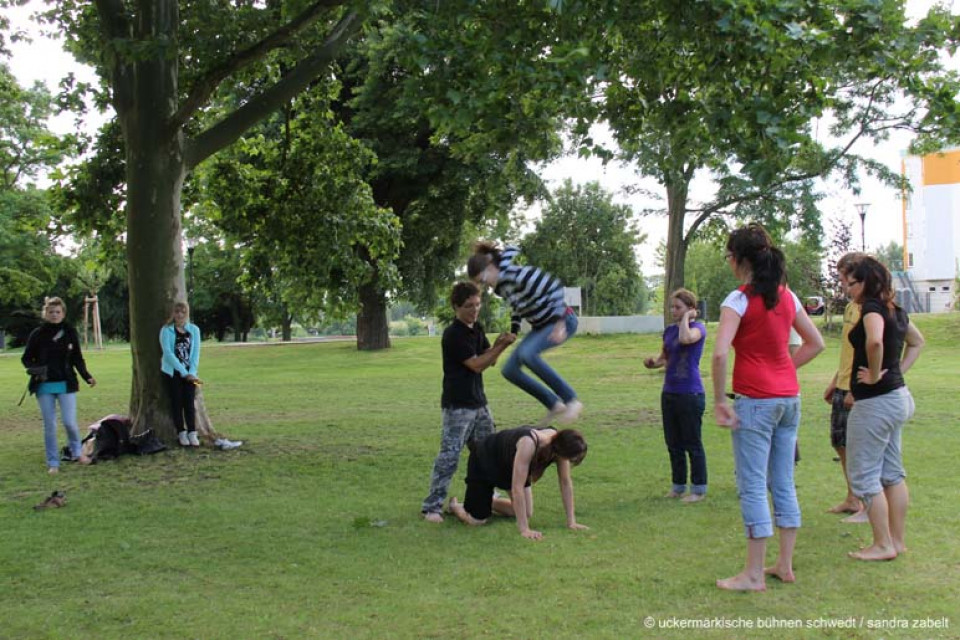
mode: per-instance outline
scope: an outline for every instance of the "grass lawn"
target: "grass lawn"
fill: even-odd
[[[351,342],[244,348],[205,344],[200,366],[207,406],[220,433],[247,443],[234,452],[174,450],[143,458],[129,457],[84,468],[66,465],[57,477],[46,474],[39,412],[32,398],[15,407],[26,379],[16,354],[0,355],[0,381],[5,407],[0,424],[0,638],[568,638],[703,637],[960,638],[960,537],[957,513],[960,363],[960,314],[914,317],[928,345],[908,379],[918,410],[903,437],[912,498],[906,554],[890,563],[857,563],[845,554],[870,540],[868,525],[845,525],[825,510],[844,496],[842,475],[829,443],[829,406],[820,399],[838,361],[837,338],[828,338],[828,350],[800,373],[804,399],[797,484],[804,521],[797,544],[794,585],[769,582],[766,594],[719,592],[713,581],[741,570],[745,547],[736,494],[729,433],[713,425],[709,404],[704,429],[710,479],[709,498],[695,505],[666,499],[670,469],[658,415],[662,372],[644,370],[640,361],[660,348],[658,336],[578,337],[548,357],[580,393],[586,407],[579,425],[591,447],[586,461],[574,471],[578,518],[590,531],[567,531],[553,470],[537,485],[534,527],[545,533],[542,542],[525,541],[507,519],[473,530],[451,520],[432,526],[417,517],[440,436],[440,346],[437,338],[399,339],[388,353],[358,353]],[[130,384],[129,351],[118,348],[86,354],[99,385],[79,395],[80,425],[127,407]],[[500,429],[536,420],[542,412],[534,401],[489,370],[486,389]],[[67,493],[68,507],[37,513],[31,508],[57,487]],[[742,628],[678,629],[693,620]],[[464,460],[451,488],[462,497]]]

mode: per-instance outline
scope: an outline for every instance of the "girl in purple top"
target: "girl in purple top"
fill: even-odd
[[[672,470],[672,486],[667,498],[681,498],[685,502],[697,502],[703,499],[707,489],[706,459],[701,438],[702,418],[705,407],[705,396],[699,369],[699,365],[706,338],[706,328],[701,322],[693,322],[697,315],[695,294],[685,289],[678,289],[671,294],[670,309],[675,323],[664,330],[662,352],[655,358],[649,357],[644,360],[644,365],[648,370],[667,366],[661,398],[661,405],[664,434]],[[687,479],[687,459],[689,455],[691,492],[685,497]]]

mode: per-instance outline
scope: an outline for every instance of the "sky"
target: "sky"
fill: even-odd
[[[824,228],[827,234],[839,219],[851,225],[854,238],[860,238],[860,221],[855,205],[859,203],[868,204],[864,227],[866,246],[868,251],[892,241],[902,243],[902,220],[899,193],[866,176],[863,180],[862,193],[858,196],[834,182],[822,182],[821,189],[827,195],[820,205],[825,217]],[[33,43],[12,45],[11,68],[21,85],[31,85],[35,81],[42,81],[55,92],[59,79],[72,70],[80,80],[95,81],[95,76],[91,69],[80,66],[61,49],[61,42],[41,37],[35,25],[29,22],[28,15],[44,6],[39,0],[33,0],[23,7],[5,10],[14,25],[33,33]],[[638,195],[632,196],[624,192],[624,187],[631,186],[661,193],[662,189],[654,180],[637,175],[631,167],[612,162],[605,165],[597,159],[584,159],[568,156],[542,167],[541,175],[553,190],[568,178],[578,185],[594,181],[613,194],[615,202],[631,206],[637,212],[654,204]],[[901,158],[911,140],[909,134],[898,132],[880,146],[864,143],[855,147],[854,151],[878,160],[899,173]],[[658,271],[654,252],[666,235],[666,217],[646,216],[639,219],[641,229],[649,238],[638,250],[644,272],[650,274]],[[906,0],[907,13],[910,18],[919,18],[936,4],[935,0]],[[695,181],[691,193],[692,203],[708,199],[712,191],[710,180],[702,178]],[[52,127],[59,131],[68,131],[74,127],[72,116],[62,116]],[[960,0],[944,0],[954,13],[960,12]],[[524,213],[529,220],[536,217],[539,209],[535,208]],[[951,63],[960,66],[960,58],[954,57]]]

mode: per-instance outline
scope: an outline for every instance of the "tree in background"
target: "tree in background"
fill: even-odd
[[[564,36],[564,29],[575,35],[576,3],[479,3],[403,1],[394,3],[392,10],[346,52],[340,63],[341,97],[332,108],[348,133],[368,147],[378,157],[366,176],[377,204],[392,211],[401,222],[402,243],[397,265],[400,277],[396,293],[371,281],[361,288],[357,335],[359,348],[377,349],[389,346],[385,316],[388,297],[394,293],[415,302],[421,310],[431,309],[464,258],[463,242],[473,229],[491,224],[506,228],[510,211],[518,201],[542,195],[544,190],[530,164],[559,154],[564,105],[585,88],[586,69],[579,68],[578,39]],[[377,271],[387,265],[371,259],[371,267]]]
[[[854,250],[852,246],[853,235],[850,222],[841,220],[836,222],[830,234],[830,240],[827,250],[823,294],[826,306],[825,313],[825,322],[827,327],[833,328],[833,315],[838,314],[842,315],[848,300],[840,281],[836,266],[841,257]]]
[[[647,298],[645,285],[636,256],[636,249],[647,237],[637,229],[630,206],[613,204],[611,195],[594,182],[575,187],[569,179],[551,195],[533,231],[522,239],[522,247],[528,261],[556,275],[566,286],[582,288],[582,312],[586,315],[628,315],[642,312]]]
[[[329,111],[329,81],[320,82],[243,136],[237,144],[219,154],[209,165],[198,170],[200,197],[195,214],[214,223],[225,235],[226,241],[241,250],[242,276],[237,280],[258,303],[259,311],[271,326],[281,326],[284,340],[290,340],[294,315],[342,317],[358,307],[358,290],[367,285],[389,288],[396,285],[394,263],[399,251],[400,235],[399,220],[388,210],[377,207],[363,175],[376,158],[358,142],[347,136]],[[382,265],[377,270],[370,266],[371,260]]]
[[[879,246],[875,251],[875,257],[887,267],[891,272],[904,271],[903,246],[895,241],[890,241],[888,244]]]
[[[116,112],[124,150],[124,202],[133,365],[130,411],[136,432],[150,426],[169,440],[174,434],[160,374],[156,337],[175,299],[185,298],[181,211],[182,190],[187,174],[208,157],[231,144],[251,127],[301,92],[311,81],[325,71],[342,46],[362,25],[361,15],[343,8],[344,3],[331,0],[291,4],[276,2],[238,4],[153,0],[131,3],[120,0],[98,0],[93,3],[65,0],[52,5],[45,18],[67,37],[68,47],[78,59],[95,67],[102,81],[104,94]],[[217,93],[245,70],[271,64],[280,50],[299,53],[296,66],[260,85],[250,85],[242,107],[211,114]]]
[[[960,84],[957,72],[944,67],[940,54],[957,45],[960,19],[937,7],[915,27],[907,27],[901,0],[808,2],[804,0],[752,0],[748,2],[611,2],[593,2],[593,12],[583,27],[597,66],[592,78],[600,97],[581,107],[576,131],[582,142],[581,153],[611,155],[590,137],[590,125],[599,120],[609,124],[620,149],[619,158],[634,164],[642,174],[655,177],[665,189],[669,224],[665,259],[666,291],[685,284],[685,253],[703,225],[717,214],[750,215],[739,205],[760,200],[790,202],[798,189],[811,193],[813,179],[836,171],[855,192],[861,168],[894,184],[899,180],[881,165],[851,153],[858,139],[882,140],[894,129],[910,130],[929,140],[959,138],[960,116],[955,100]],[[719,189],[711,202],[690,203],[689,188],[694,176],[705,172],[715,178]],[[829,115],[832,144],[817,134]],[[797,229],[805,226],[797,219],[790,224]]]
[[[56,110],[55,100],[40,82],[29,88],[21,87],[5,63],[0,62],[0,330],[9,330],[18,338],[29,329],[45,295],[62,295],[69,306],[68,292],[63,285],[70,268],[65,259],[55,253],[53,241],[53,215],[47,191],[37,187],[36,180],[42,174],[52,170],[79,149],[82,140],[73,135],[57,136],[48,129],[47,122]]]

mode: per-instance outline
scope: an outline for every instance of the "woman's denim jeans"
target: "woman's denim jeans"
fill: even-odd
[[[520,342],[502,367],[502,373],[504,377],[534,397],[550,410],[559,399],[566,403],[576,398],[576,392],[541,358],[541,353],[560,344],[551,342],[550,336],[556,324],[552,323],[544,327],[533,331]],[[573,313],[567,313],[564,318],[568,340],[576,333],[578,325],[577,316]],[[539,383],[522,370],[522,366],[526,366],[547,385]]]
[[[45,452],[48,467],[55,468],[59,467],[60,461],[60,453],[58,449],[57,434],[56,404],[59,399],[61,415],[61,420],[67,433],[70,452],[73,457],[79,457],[81,453],[81,444],[76,417],[76,393],[64,393],[62,394],[37,394],[37,401],[41,411],[43,419]]]
[[[798,528],[802,522],[794,481],[794,454],[800,417],[800,397],[754,399],[741,396],[735,400],[735,410],[739,420],[739,427],[732,431],[732,438],[742,516],[746,534],[749,539],[767,538],[773,536],[773,526],[767,498],[767,489],[772,494],[775,524],[781,528]]]

